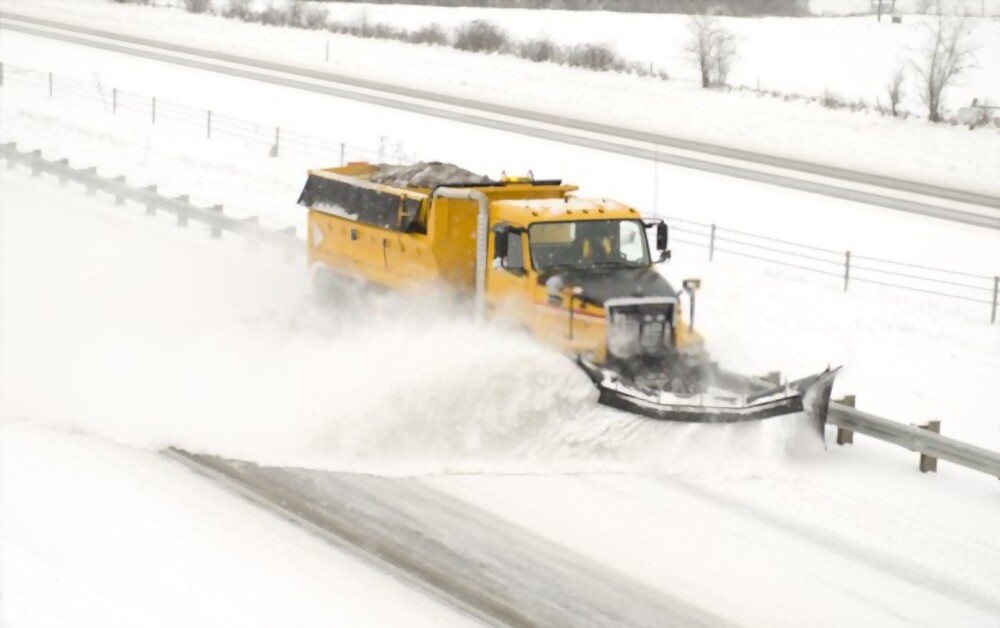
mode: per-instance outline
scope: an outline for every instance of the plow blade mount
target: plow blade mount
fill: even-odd
[[[760,392],[741,394],[721,390],[692,394],[676,394],[664,391],[653,391],[631,386],[612,373],[581,361],[581,365],[597,386],[600,394],[599,403],[613,408],[656,419],[685,422],[710,423],[731,423],[755,421],[801,412],[805,413],[822,438],[827,418],[832,387],[839,368],[832,369]]]

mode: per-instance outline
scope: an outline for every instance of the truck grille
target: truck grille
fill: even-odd
[[[673,330],[676,302],[631,300],[626,302],[608,304],[608,351],[617,358],[627,359],[639,356],[652,356],[663,355],[673,343]]]

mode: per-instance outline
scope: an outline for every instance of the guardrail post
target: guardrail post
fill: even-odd
[[[844,292],[848,292],[849,278],[850,280],[851,257],[851,251],[845,251],[845,259],[844,282]]]
[[[345,143],[341,141],[340,148],[340,165],[342,166],[346,165],[345,156]]]
[[[921,453],[920,457],[919,468],[922,473],[933,472],[937,473],[937,458]],[[940,434],[940,420],[931,420],[916,426],[922,429],[927,430],[936,434]]]
[[[10,142],[5,145],[10,154],[5,155],[8,170],[13,170],[17,167],[17,163],[13,156],[17,153],[17,146],[16,142]]]
[[[274,143],[271,148],[269,155],[272,157],[276,157],[279,155],[280,145],[280,127],[275,127],[275,136]]]
[[[113,86],[112,91],[112,112],[114,116],[117,111],[117,88]]]
[[[221,238],[222,233],[222,229],[216,225],[211,225],[211,238],[216,239]],[[223,214],[223,204],[217,204],[208,208],[208,210],[217,213],[221,215]]]
[[[258,245],[259,235],[259,227],[260,221],[259,216],[250,216],[242,221],[250,227],[247,234],[247,244],[249,249],[256,249]]]
[[[187,210],[179,209],[177,213],[177,226],[179,227],[186,226],[188,222],[188,215],[186,211]],[[185,204],[189,203],[189,195],[181,195],[175,199],[180,202]]]
[[[152,124],[155,125],[156,121],[156,98],[154,95],[151,100],[151,112]]]
[[[115,198],[115,204],[118,206],[124,205],[125,198],[120,192],[120,190],[116,190],[114,194]],[[124,187],[127,178],[123,175],[114,178],[113,181]]]
[[[0,61],[0,87],[2,87],[4,83],[4,65],[2,61]]]
[[[64,158],[59,160],[56,163],[63,168],[60,168],[57,176],[59,185],[63,187],[67,185],[68,180],[66,175],[66,171],[68,168],[68,159]]]
[[[853,438],[854,432],[845,428],[837,426],[837,432],[836,443],[840,446],[847,444],[853,444]],[[856,395],[846,395],[841,399],[835,402],[851,408],[856,408]]]
[[[89,179],[85,181],[86,192],[87,196],[94,196],[96,192],[96,188],[93,179]],[[82,172],[92,177],[96,177],[96,173],[97,171],[96,167],[90,167],[83,170]]]
[[[37,179],[41,173],[41,150],[36,149],[29,154],[34,158],[31,165],[32,177]]]
[[[48,87],[49,97],[53,97],[53,73],[49,71],[48,76]]]
[[[709,247],[709,262],[713,261],[714,257],[715,246],[716,226],[714,223],[711,226],[710,240]]]
[[[991,316],[991,324],[995,323],[997,318],[998,304],[998,296],[1000,296],[1000,276],[994,276],[994,281],[992,305]]]
[[[326,40],[325,55],[325,62],[327,63],[329,62],[329,58],[330,44],[329,39]]]
[[[212,122],[212,111],[208,109],[207,114],[207,121],[206,125],[207,133],[206,137],[209,139],[211,138]]]
[[[156,211],[156,205],[155,201],[151,200],[147,200],[146,205],[146,214],[150,216],[155,215]],[[150,193],[155,195],[157,192],[157,185],[151,185],[145,188],[145,190]]]

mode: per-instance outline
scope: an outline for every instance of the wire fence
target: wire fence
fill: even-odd
[[[406,154],[400,144],[381,136],[377,149],[362,147],[334,139],[318,137],[315,133],[305,133],[276,124],[264,123],[170,101],[154,95],[138,94],[103,84],[96,76],[89,81],[0,62],[0,87],[18,86],[54,98],[71,98],[97,104],[106,114],[144,121],[152,125],[181,127],[199,134],[208,139],[232,138],[246,142],[273,157],[289,154],[327,159],[339,159],[341,165],[353,160],[363,160],[401,164],[413,161],[413,156]]]
[[[720,254],[772,264],[838,279],[845,293],[856,282],[989,306],[991,323],[996,323],[1000,298],[1000,277],[939,268],[835,250],[669,216],[673,241],[706,249],[709,262]],[[0,88],[12,82],[46,93],[51,97],[70,97],[96,102],[110,115],[139,117],[154,125],[170,124],[201,131],[208,140],[228,136],[255,145],[272,157],[291,153],[324,159],[338,158],[341,166],[350,160],[407,163],[415,160],[415,156],[404,153],[400,144],[381,138],[379,147],[373,150],[293,130],[168,101],[155,96],[138,94],[102,85],[98,79],[84,81],[0,62]]]
[[[991,323],[996,323],[1000,288],[1000,277],[984,275],[857,254],[849,250],[841,251],[799,243],[674,217],[669,217],[671,230],[674,234],[673,241],[706,249],[709,262],[721,254],[771,263],[838,279],[845,293],[855,282],[909,291],[989,306]]]

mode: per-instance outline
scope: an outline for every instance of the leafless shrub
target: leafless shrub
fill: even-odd
[[[453,46],[458,49],[473,52],[498,52],[510,44],[507,34],[497,26],[485,20],[475,20],[459,27],[456,31]]]
[[[559,60],[560,54],[560,48],[549,39],[533,39],[520,42],[516,48],[516,53],[519,57],[536,62],[555,62]]]
[[[598,71],[607,71],[621,69],[624,65],[614,50],[603,44],[578,44],[568,49],[565,61],[567,65]]]
[[[447,45],[448,41],[447,35],[439,25],[435,24],[431,24],[405,34],[405,40],[411,43],[422,44],[429,44],[442,46]]]
[[[735,36],[722,25],[716,17],[705,14],[692,16],[689,25],[690,39],[685,49],[697,64],[703,88],[726,85],[732,65],[736,58]]]
[[[220,15],[225,18],[234,19],[247,22],[251,21],[252,12],[250,8],[251,0],[230,0],[220,11]]]
[[[848,107],[847,103],[839,96],[828,89],[825,89],[823,95],[819,101],[823,107],[831,109],[842,109]]]
[[[885,88],[889,99],[890,108],[889,111],[893,117],[898,117],[899,113],[899,104],[903,95],[902,86],[905,79],[905,67],[901,65],[894,70]]]
[[[942,95],[947,88],[955,83],[962,75],[975,66],[975,46],[968,41],[965,17],[945,17],[938,4],[938,14],[935,19],[924,24],[925,38],[914,64],[919,80],[921,99],[927,107],[929,121],[940,122],[942,118]]]
[[[206,13],[211,9],[211,0],[184,0],[184,7],[187,12],[199,14]]]
[[[305,28],[313,30],[320,30],[325,29],[328,21],[328,14],[320,8],[308,7],[301,13],[300,20],[300,25]]]

